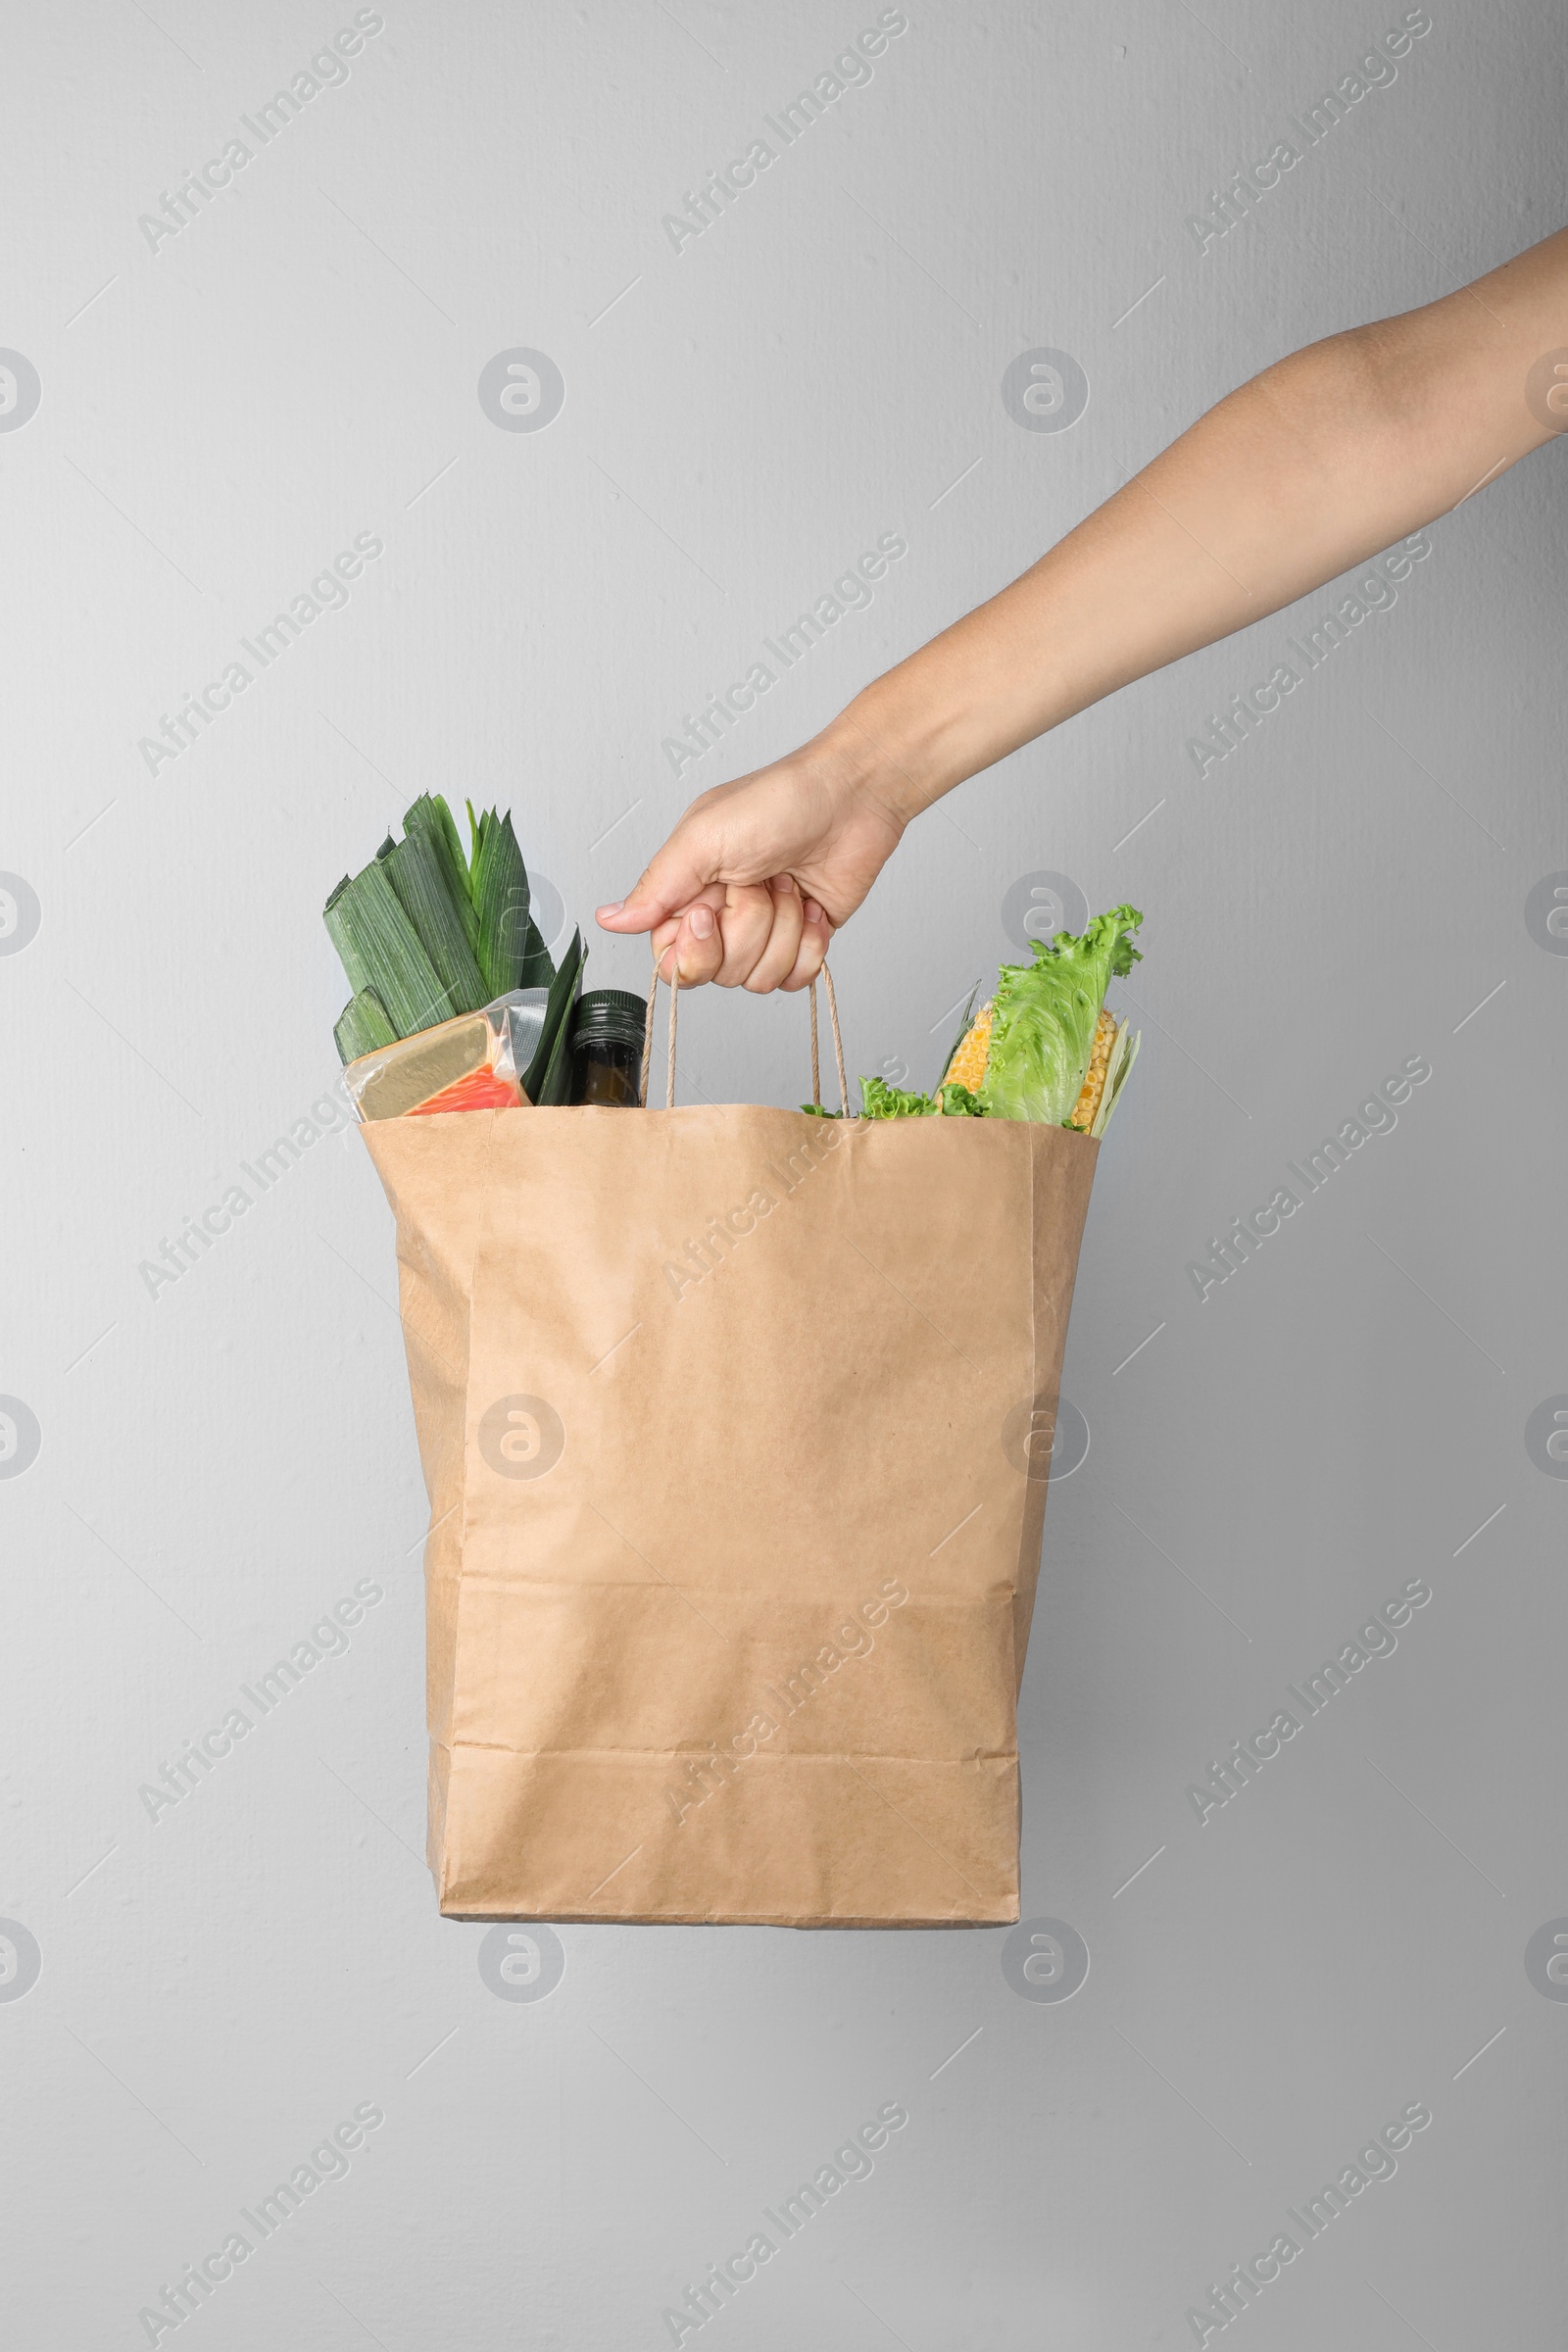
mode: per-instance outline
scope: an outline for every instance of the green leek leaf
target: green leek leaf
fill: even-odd
[[[452,1016],[456,1009],[389,880],[384,862],[378,859],[335,892],[325,911],[324,920],[355,995],[373,989],[398,1036],[407,1036]]]
[[[364,989],[352,998],[334,1027],[333,1036],[341,1060],[345,1065],[366,1054],[380,1050],[397,1042],[397,1034],[378,997],[372,989]]]
[[[540,1042],[522,1083],[524,1092],[534,1105],[564,1101],[570,1075],[569,1039],[573,1008],[586,956],[579,930],[575,932],[552,983]],[[546,1093],[551,1086],[557,1090],[554,1094]]]
[[[457,910],[470,953],[477,954],[478,916],[473,903],[469,870],[457,826],[443,795],[421,795],[405,813],[405,831],[412,837],[416,831],[427,836],[437,856],[450,897]]]
[[[479,923],[475,953],[491,997],[519,987],[528,940],[530,888],[509,811],[503,818],[492,808],[475,817],[470,802],[469,816],[474,839],[471,860],[472,894]]]
[[[384,868],[398,897],[457,1012],[477,1010],[494,992],[488,990],[466,934],[445,874],[441,855],[430,833],[416,826],[384,860]]]
[[[521,987],[549,987],[554,980],[556,967],[530,910],[520,975],[517,985]]]

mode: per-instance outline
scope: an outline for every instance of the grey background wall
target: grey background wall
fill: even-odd
[[[702,2332],[751,2347],[1166,2347],[1557,2344],[1568,1890],[1562,1848],[1562,461],[1548,449],[1431,530],[1423,558],[1225,758],[1210,719],[1341,604],[1351,581],[1126,693],[973,783],[917,827],[835,956],[855,1067],[931,1074],[956,1002],[1061,888],[1145,907],[1144,1058],[1101,1160],[1064,1383],[1090,1445],[1051,1494],[1042,1603],[1024,1690],[1025,1936],[561,1929],[562,1977],[437,1916],[422,1863],[421,1491],[396,1317],[390,1217],[357,1138],[326,1134],[265,1191],[242,1172],[326,1094],[342,985],[318,910],[419,789],[500,798],[570,915],[623,890],[691,794],[806,738],[858,684],[1024,565],[1224,391],[1292,346],[1435,296],[1561,220],[1564,26],[1546,0],[1432,11],[1392,69],[1357,64],[1408,19],[1393,4],[908,7],[906,24],[789,146],[765,125],[879,18],[871,5],[384,8],[98,4],[11,13],[4,141],[11,223],[0,403],[7,703],[0,976],[8,1043],[2,1441],[7,1772],[0,1971],[13,2332],[31,2346],[170,2342],[180,2278],[238,2231],[250,2250],[178,2327],[221,2347],[628,2347],[671,2340],[662,2312],[885,2103],[908,2125]],[[800,1098],[804,1008],[713,993],[689,1007],[690,1083],[716,1100]],[[883,533],[907,551],[700,760],[666,747]],[[319,1664],[175,1803],[142,1791],[322,1623]],[[1367,1140],[1221,1283],[1210,1248],[1350,1120]],[[1351,1643],[1347,1685],[1222,1805],[1190,1791]],[[379,552],[267,667],[241,648],[359,539]],[[703,177],[765,136],[777,158],[700,236],[667,229]],[[359,2144],[265,2240],[247,2213],[360,2110]],[[1301,2250],[1223,2329],[1186,2315],[1284,2231]],[[176,1282],[139,1270],[235,1185],[251,1203]],[[1289,139],[1308,150],[1221,235],[1221,184]],[[174,757],[163,723],[237,661],[251,676]],[[565,398],[542,430],[512,353],[553,361]],[[1286,2215],[1356,2165],[1345,2211],[1311,2238]],[[245,127],[356,23],[317,95]],[[644,951],[595,936],[593,977],[639,985]],[[1351,75],[1360,91],[1311,146],[1292,122]],[[1408,2108],[1431,2116],[1391,2161],[1357,2154]],[[1409,1062],[1430,1069],[1389,1115],[1357,1108]],[[1429,1596],[1391,1634],[1358,1632],[1412,1584]],[[162,211],[210,158],[210,196]]]

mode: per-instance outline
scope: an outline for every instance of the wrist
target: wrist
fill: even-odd
[[[883,678],[861,692],[823,729],[812,748],[819,755],[836,795],[873,810],[900,832],[958,779],[939,775],[926,742],[898,698],[883,691],[889,682]]]

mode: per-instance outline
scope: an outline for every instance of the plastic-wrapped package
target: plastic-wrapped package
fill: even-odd
[[[361,1122],[412,1115],[527,1104],[520,1082],[541,1037],[548,990],[535,988],[510,991],[477,1011],[466,1013],[361,1056],[345,1067],[344,1081]]]

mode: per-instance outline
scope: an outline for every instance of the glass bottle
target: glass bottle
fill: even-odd
[[[578,1002],[571,1036],[573,1071],[570,1101],[581,1105],[638,1106],[646,1013],[645,1001],[630,991],[604,989],[585,993]]]

